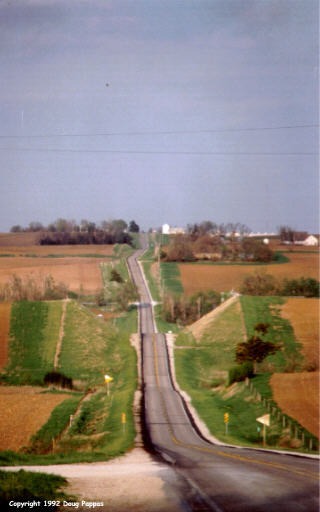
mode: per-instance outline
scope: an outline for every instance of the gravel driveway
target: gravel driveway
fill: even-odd
[[[65,491],[69,494],[77,496],[76,504],[72,506],[62,506],[62,510],[93,510],[101,512],[176,512],[188,509],[183,499],[187,487],[184,481],[168,466],[159,462],[141,448],[136,448],[129,453],[107,462],[73,464],[42,466],[31,466],[7,467],[1,469],[15,471],[22,469],[61,475],[67,479],[69,484]],[[87,503],[82,506],[82,499]]]

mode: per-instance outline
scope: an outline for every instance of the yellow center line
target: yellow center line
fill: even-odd
[[[167,426],[171,439],[176,445],[187,448],[208,453],[213,453],[225,457],[227,457],[249,463],[264,465],[283,470],[289,472],[308,477],[319,479],[319,475],[309,472],[301,471],[293,469],[289,466],[279,464],[275,463],[262,461],[255,459],[249,458],[234,454],[230,454],[216,449],[189,444],[179,441],[174,435],[173,429],[171,425],[160,384],[157,352],[156,345],[156,339],[155,334],[152,334],[153,345],[154,361],[155,374],[157,386],[160,395],[162,412],[167,422]]]

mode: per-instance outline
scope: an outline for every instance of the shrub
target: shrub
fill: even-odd
[[[123,278],[122,277],[117,270],[113,268],[111,271],[110,276],[110,281],[113,281],[121,283],[123,282]]]
[[[264,269],[260,269],[252,275],[246,276],[240,289],[240,293],[247,295],[254,295],[261,296],[272,295],[276,294],[276,281],[275,277],[271,275],[266,273]]]
[[[230,385],[234,382],[239,382],[243,381],[247,378],[251,378],[254,374],[253,363],[248,361],[240,365],[235,366],[230,369],[229,372],[228,385]]]
[[[68,294],[68,290],[65,284],[60,282],[56,283],[51,275],[49,274],[43,277],[40,277],[35,280],[31,275],[27,276],[23,279],[19,276],[13,273],[8,283],[0,286],[0,300],[20,302],[18,301],[30,301],[53,300],[57,300],[66,298]]]
[[[292,296],[319,297],[319,283],[316,279],[301,277],[297,279],[292,279],[284,278],[281,282],[277,282],[274,276],[266,273],[264,269],[260,269],[252,275],[246,276],[240,289],[241,294],[249,295],[264,296],[271,295]]]
[[[315,279],[302,277],[298,279],[284,279],[282,285],[281,294],[285,296],[296,296],[315,297],[319,297],[319,282]]]
[[[213,290],[206,292],[198,292],[189,298],[184,295],[178,296],[174,296],[171,294],[166,294],[163,300],[162,316],[165,321],[172,323],[181,322],[184,326],[194,322],[201,317],[217,307],[221,301],[221,295]]]
[[[47,385],[53,384],[59,386],[63,388],[73,389],[73,385],[72,378],[70,378],[66,376],[59,372],[54,371],[52,372],[48,372],[44,377],[44,384]]]

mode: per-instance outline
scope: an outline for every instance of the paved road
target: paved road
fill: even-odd
[[[202,438],[192,424],[181,397],[174,388],[170,375],[166,340],[164,334],[156,334],[152,313],[152,307],[150,295],[146,287],[137,259],[142,254],[142,250],[131,257],[128,262],[134,280],[138,286],[141,297],[140,320],[140,328],[142,335],[142,350],[146,424],[149,431],[150,438],[155,448],[168,462],[172,463],[180,475],[184,476],[202,497],[196,506],[197,510],[207,510],[231,512],[271,512],[275,511],[292,512],[315,512],[319,510],[319,460],[282,454],[213,445]],[[147,247],[146,235],[142,238],[143,250]]]

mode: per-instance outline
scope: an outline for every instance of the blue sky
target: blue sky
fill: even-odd
[[[167,222],[175,226],[203,220],[245,223],[254,230],[275,231],[280,224],[288,224],[297,229],[318,232],[318,114],[318,2],[310,0],[91,0],[0,0],[0,53],[1,65],[0,98],[0,231],[8,231],[13,224],[27,225],[34,219],[46,224],[59,217],[99,221],[114,218],[134,219],[145,229]]]

